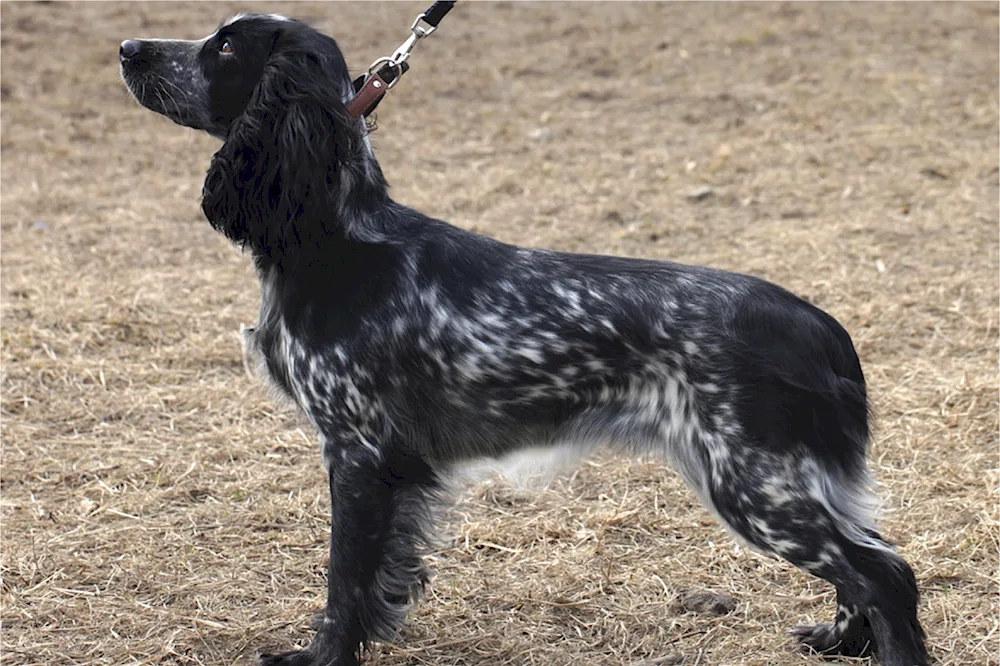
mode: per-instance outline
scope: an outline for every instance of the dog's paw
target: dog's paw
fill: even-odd
[[[313,660],[313,655],[305,651],[295,651],[274,655],[260,654],[259,666],[313,666],[317,663]]]
[[[873,654],[873,639],[869,632],[861,631],[854,634],[839,631],[834,623],[822,623],[815,625],[801,625],[791,628],[790,632],[800,643],[804,651],[830,657],[867,657]]]
[[[358,666],[359,662],[356,654],[328,650],[323,648],[323,644],[314,642],[308,650],[288,652],[275,655],[261,654],[259,660],[259,666]]]

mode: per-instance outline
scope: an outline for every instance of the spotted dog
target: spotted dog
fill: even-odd
[[[249,356],[315,425],[328,474],[332,505],[328,603],[307,650],[263,657],[265,665],[355,665],[368,641],[394,638],[428,577],[422,559],[443,479],[462,461],[506,456],[529,447],[558,447],[584,454],[599,446],[668,460],[730,532],[761,551],[781,557],[836,586],[839,611],[834,622],[793,629],[804,646],[825,654],[864,655],[876,651],[887,666],[927,665],[914,572],[875,529],[866,460],[870,437],[865,380],[850,337],[832,317],[778,286],[753,277],[680,264],[519,248],[449,225],[393,201],[361,122],[344,111],[354,93],[346,63],[334,40],[298,21],[271,15],[240,15],[201,41],[127,40],[120,47],[121,69],[128,88],[142,106],[223,140],[203,183],[203,210],[212,226],[251,254],[262,288],[259,324],[244,333]]]

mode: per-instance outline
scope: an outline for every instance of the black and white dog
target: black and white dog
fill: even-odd
[[[206,131],[225,142],[211,161],[203,192],[203,209],[212,226],[251,252],[263,290],[259,324],[243,333],[248,356],[316,425],[329,475],[332,509],[328,605],[308,650],[263,658],[265,664],[354,665],[368,640],[393,638],[428,577],[423,565],[431,509],[445,475],[463,460],[503,456],[530,446],[562,447],[584,453],[605,442],[630,453],[658,455],[671,460],[696,493],[731,531],[762,552],[778,555],[837,586],[838,610],[835,622],[793,630],[805,646],[827,654],[860,655],[877,650],[886,665],[909,666],[928,664],[913,571],[875,531],[866,461],[869,433],[865,380],[850,337],[832,317],[775,285],[744,275],[668,263],[517,248],[449,225],[392,201],[363,124],[344,110],[354,91],[337,43],[297,20],[260,14],[238,16],[199,41],[127,40],[119,48],[123,78],[140,104],[183,125]]]

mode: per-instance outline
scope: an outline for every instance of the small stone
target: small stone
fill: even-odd
[[[531,138],[540,141],[549,141],[552,137],[552,131],[547,127],[538,127],[531,131]]]
[[[604,213],[604,220],[620,225],[625,221],[621,213],[616,210],[611,210]]]
[[[686,195],[689,200],[696,201],[702,201],[710,197],[714,194],[714,189],[711,187],[706,185],[697,188]]]
[[[686,593],[680,600],[681,607],[686,612],[704,613],[718,615],[723,615],[733,612],[737,607],[737,599],[729,594],[704,591]]]
[[[89,498],[85,497],[79,502],[79,515],[86,516],[92,513],[95,509],[98,506],[96,502]]]

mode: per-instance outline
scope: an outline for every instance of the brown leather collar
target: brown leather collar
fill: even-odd
[[[347,103],[346,108],[349,115],[354,118],[361,118],[366,116],[370,113],[385,94],[388,89],[388,84],[378,72],[373,72],[367,79],[351,100]]]

